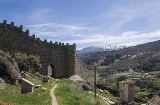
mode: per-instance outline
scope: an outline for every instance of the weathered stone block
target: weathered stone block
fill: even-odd
[[[33,88],[34,84],[27,80],[23,78],[19,79],[21,80],[21,93],[24,93],[33,92]]]
[[[49,82],[49,80],[50,78],[46,76],[43,77],[43,82],[46,83],[44,82]]]

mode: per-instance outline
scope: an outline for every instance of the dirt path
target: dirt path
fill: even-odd
[[[52,98],[52,105],[58,105],[56,98],[54,94],[54,91],[57,86],[57,84],[53,83],[53,88],[50,90],[50,94]]]

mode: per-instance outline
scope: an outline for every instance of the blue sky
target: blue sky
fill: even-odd
[[[15,22],[15,25],[23,25],[24,29],[30,29],[30,35],[34,34],[42,40],[47,39],[48,41],[52,40],[53,42],[57,41],[60,42],[74,44],[72,43],[77,43],[77,49],[89,46],[93,46],[116,45],[118,46],[123,45],[135,45],[155,41],[160,39],[160,0],[0,0],[0,21],[7,20],[7,23]]]

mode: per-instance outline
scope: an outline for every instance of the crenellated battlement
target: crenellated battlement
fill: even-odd
[[[8,25],[6,20],[3,20],[3,23],[0,23],[0,49],[6,52],[12,53],[16,53],[19,52],[24,53],[28,55],[34,55],[39,56],[41,60],[42,68],[39,72],[45,75],[50,75],[50,73],[53,77],[58,78],[69,77],[76,74],[81,76],[82,77],[87,78],[91,78],[93,73],[85,73],[84,67],[83,66],[79,60],[76,55],[76,44],[74,43],[71,45],[68,44],[70,43],[63,44],[65,43],[54,41],[56,42],[48,41],[47,40],[47,39],[42,40],[34,35],[36,34],[30,35],[29,30],[27,30],[23,31],[23,27],[21,24],[19,27],[14,25],[14,21],[9,24]]]
[[[42,68],[41,73],[47,75],[47,69],[48,65],[52,64],[54,66],[55,70],[55,77],[59,78],[62,77],[67,77],[76,73],[76,65],[75,61],[76,57],[76,44],[74,43],[73,45],[69,45],[69,43],[63,44],[65,43],[54,41],[56,42],[48,41],[47,40],[47,39],[42,40],[34,35],[36,34],[30,35],[30,34],[28,29],[24,31],[23,32],[23,27],[21,24],[19,27],[14,25],[14,21],[9,24],[8,25],[6,20],[3,20],[3,23],[0,23],[0,49],[6,52],[12,53],[16,52],[20,52],[24,53],[29,54],[40,56],[43,69]]]
[[[64,43],[58,42],[52,43],[54,42],[50,41],[48,43],[47,39],[44,39],[43,42],[40,38],[36,37],[36,35],[35,34],[31,36],[29,34],[29,30],[28,29],[24,31],[23,30],[23,25],[21,25],[18,27],[19,26],[14,26],[14,22],[11,22],[11,24],[7,24],[7,21],[5,20],[3,20],[3,23],[0,23],[0,31],[8,31],[12,32],[23,33],[21,37],[23,37],[31,39],[38,42],[45,43],[46,45],[46,43],[54,45],[70,46],[75,46],[74,42],[72,45],[69,45],[69,43],[64,44]]]

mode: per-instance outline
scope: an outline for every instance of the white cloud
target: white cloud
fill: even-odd
[[[84,32],[86,32],[86,33],[92,30],[94,30],[83,25],[70,25],[66,24],[50,23],[46,23],[44,24],[31,25],[25,26],[25,28],[30,29],[30,33],[32,34],[36,34],[37,37],[47,37],[45,38],[49,37],[51,38],[55,37],[53,38],[57,37],[58,39],[62,37],[80,37],[84,36]]]
[[[66,24],[50,23],[44,23],[46,24],[29,25],[24,27],[31,29],[30,30],[30,31],[32,34],[36,34],[36,36],[41,38],[42,39],[46,39],[54,41],[57,41],[65,43],[75,43],[79,45],[84,45],[86,46],[91,43],[94,43],[94,45],[114,45],[118,46],[123,45],[135,45],[144,43],[157,40],[160,39],[160,30],[148,32],[138,31],[128,31],[124,32],[120,35],[110,35],[105,33],[102,34],[95,31],[95,29],[91,29],[88,27],[84,25],[70,25]]]
[[[94,43],[100,45],[118,45],[116,46],[121,45],[135,45],[144,43],[157,40],[160,39],[160,31],[158,30],[159,31],[151,32],[130,32],[132,31],[128,32],[125,32],[121,35],[117,36],[109,35],[103,34],[105,35],[94,35],[87,37],[81,38],[83,39],[75,40],[70,40],[69,43],[74,42],[78,43],[76,44],[81,44]]]
[[[113,3],[115,4],[110,6],[112,7],[104,9],[104,11],[99,14],[98,17],[101,20],[105,21],[104,24],[107,27],[106,30],[111,31],[117,31],[121,32],[129,30],[134,30],[141,31],[142,29],[145,30],[159,29],[160,25],[157,21],[159,21],[160,13],[159,15],[160,9],[158,9],[160,6],[160,1],[158,0],[153,1],[151,0],[129,0],[131,1],[125,0],[120,0],[120,1]],[[136,27],[135,25],[136,23]]]
[[[84,26],[78,25],[70,25],[64,24],[50,23],[46,23],[44,24],[30,25],[29,25],[25,27],[38,28],[60,28],[68,30],[72,30],[76,31],[81,30],[86,30],[87,29],[88,31],[88,28]]]
[[[160,14],[159,16],[160,9],[157,9],[160,5],[159,1],[154,2],[150,0],[144,1],[138,1],[130,0],[132,1],[125,0],[123,1],[114,2],[110,7],[111,8],[104,8],[104,11],[100,13],[95,13],[95,17],[90,18],[89,16],[86,17],[82,16],[84,21],[75,21],[75,24],[71,24],[69,21],[70,25],[64,22],[61,25],[58,20],[57,23],[49,23],[54,21],[51,20],[56,16],[56,14],[53,9],[46,8],[33,10],[30,15],[29,18],[33,23],[46,23],[44,24],[29,25],[25,27],[30,29],[31,34],[36,34],[37,37],[54,41],[60,41],[68,43],[78,43],[76,44],[87,46],[92,43],[92,45],[107,45],[105,44],[114,45],[135,45],[144,43],[160,39],[160,26],[158,22],[156,21],[159,21]],[[77,19],[79,17],[73,17],[72,21]],[[58,13],[56,17],[61,18]],[[69,19],[64,17],[65,20]],[[134,26],[136,22],[137,26]],[[82,24],[77,24],[77,23],[81,23]],[[132,30],[133,31],[128,31],[128,30]]]

